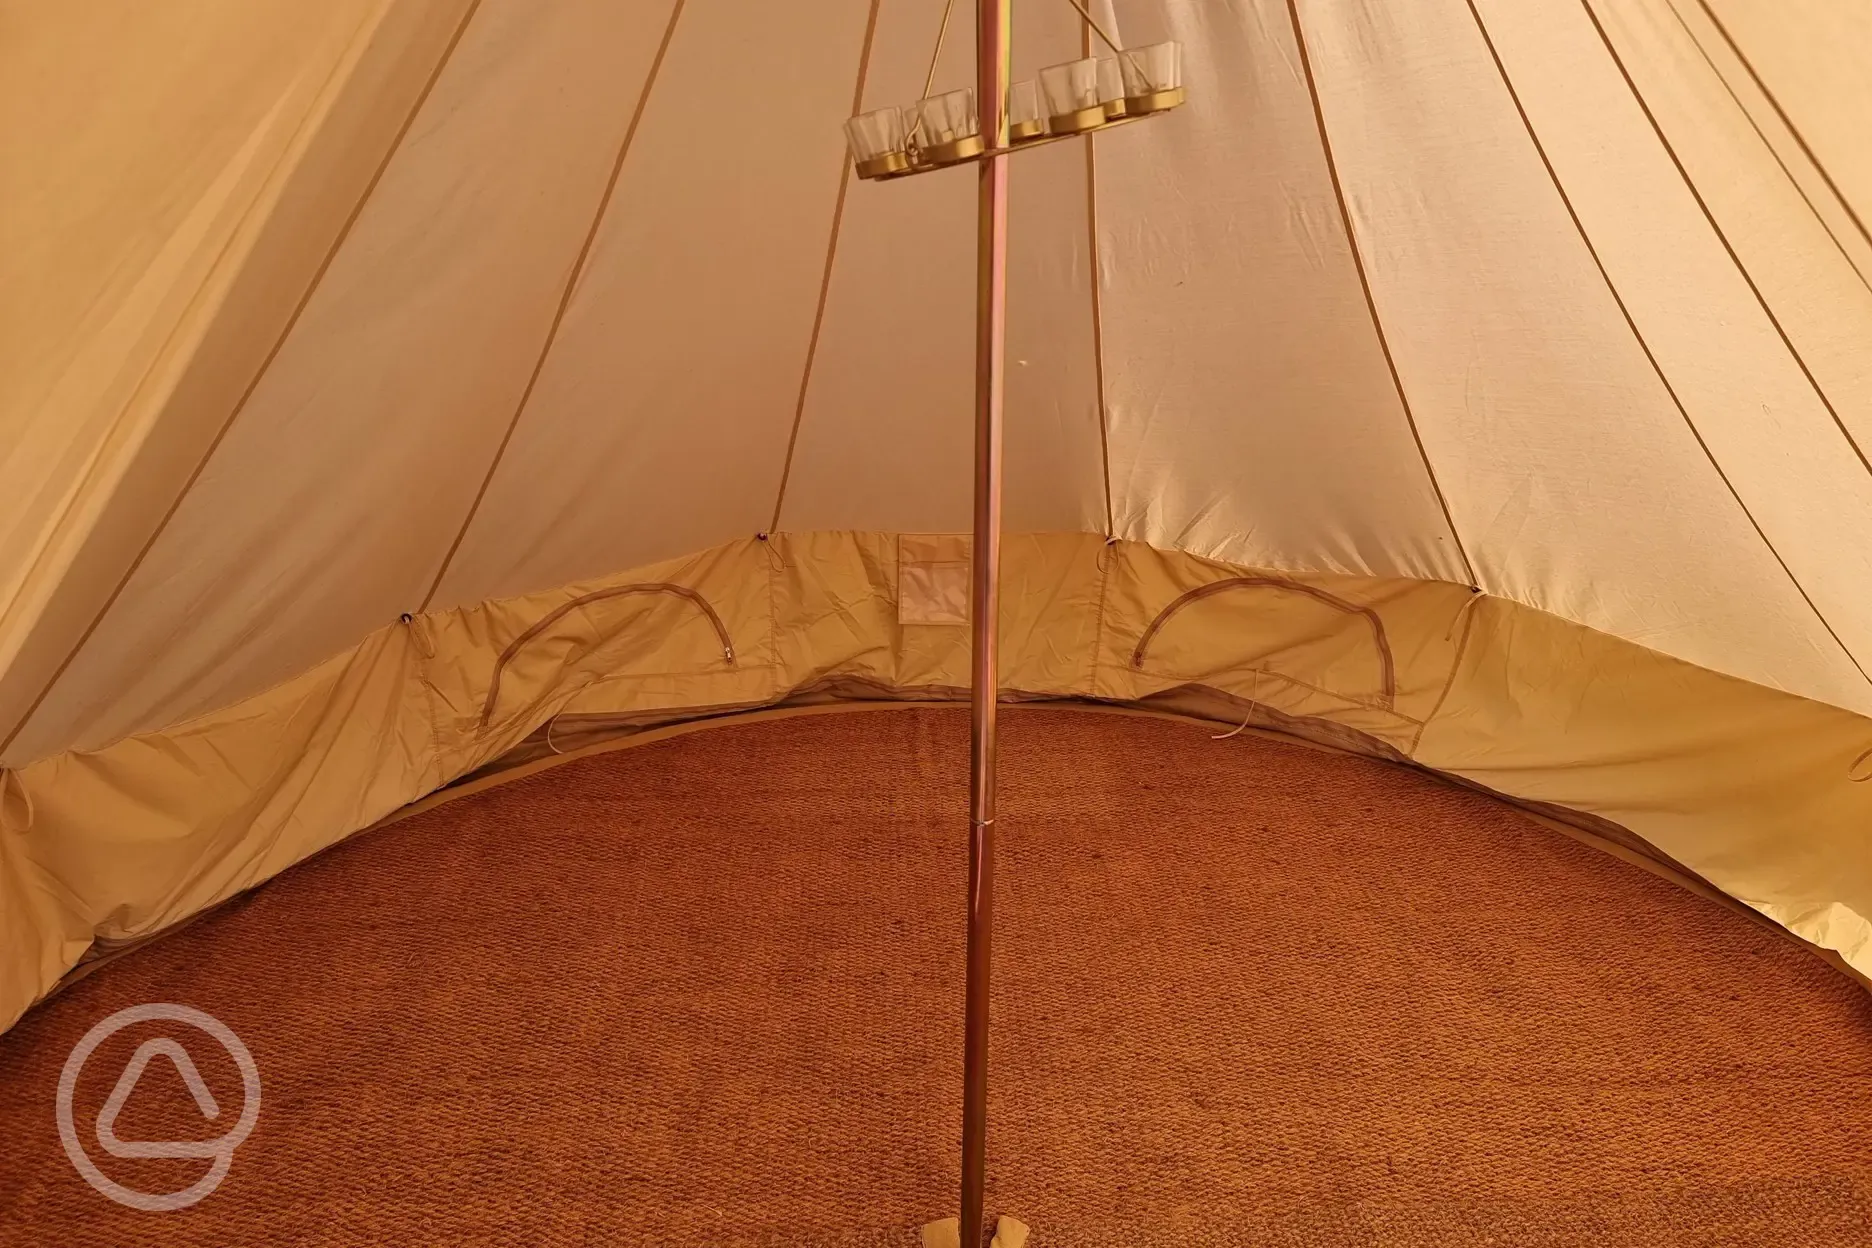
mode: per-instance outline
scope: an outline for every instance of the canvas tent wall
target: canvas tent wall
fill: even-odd
[[[847,114],[916,94],[940,0],[768,5],[745,0],[335,0],[332,4],[0,5],[7,150],[0,252],[0,588],[0,1014],[10,1021],[91,950],[162,930],[501,755],[551,719],[676,717],[777,701],[800,689],[955,690],[968,676],[954,593],[968,514],[972,181],[957,173],[874,187],[850,177],[838,125]],[[1617,825],[1803,937],[1872,973],[1872,718],[1872,149],[1872,13],[1828,0],[1126,0],[1106,14],[1129,41],[1184,40],[1193,99],[1175,117],[1016,158],[1011,289],[1006,684],[1021,695],[1137,700],[1185,691]],[[1016,78],[1083,53],[1085,36],[1063,0],[1016,5]],[[965,82],[970,48],[952,38],[938,81]]]

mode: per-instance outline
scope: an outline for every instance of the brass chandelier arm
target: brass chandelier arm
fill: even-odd
[[[915,165],[902,172],[889,175],[892,180],[925,174],[980,161],[1001,158],[1010,154],[1075,139],[1086,138],[1094,134],[1148,119],[1166,110],[1160,109],[1149,113],[1143,112],[1111,118],[1090,129],[1076,132],[1045,133],[1035,138],[1025,139],[1006,147],[988,147],[985,140],[979,149],[940,164],[925,164]],[[860,172],[859,177],[878,181],[878,175]]]
[[[1153,91],[1159,90],[1133,56],[1116,41],[1091,14],[1088,8],[1079,0],[1067,0],[1068,4],[1078,13],[1086,27],[1096,34],[1105,45],[1143,78]],[[954,0],[945,0],[936,40],[928,66],[919,101],[928,99],[933,86],[954,5]],[[906,133],[905,144],[907,148],[915,149],[924,124],[920,108]],[[977,108],[981,108],[982,102],[977,100]]]

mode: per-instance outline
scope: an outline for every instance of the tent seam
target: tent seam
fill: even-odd
[[[1758,304],[1839,431],[1868,473],[1872,475],[1872,462],[1842,419],[1832,401],[1821,386],[1720,225],[1640,90],[1589,0],[1579,1],[1648,123],[1734,267],[1754,296]]]
[[[1767,135],[1672,0],[1666,0],[1666,5],[1691,44],[1742,115],[1848,266],[1868,290],[1872,292],[1872,278],[1862,271],[1840,238],[1774,144]],[[1730,41],[1729,46],[1804,152],[1807,147],[1734,43]],[[1809,161],[1831,187],[1831,180],[1808,151]],[[1851,217],[1852,209],[1835,190],[1835,196]],[[1872,236],[1866,240],[1872,246]]]
[[[608,210],[687,0],[674,0],[669,18],[584,239],[577,254],[534,365],[507,426],[465,516],[417,610],[420,614],[429,610],[482,505],[532,397],[586,269],[599,232]]]
[[[1473,563],[1457,529],[1449,503],[1434,470],[1407,395],[1379,313],[1334,154],[1296,0],[1286,0],[1296,46],[1312,106],[1323,155],[1353,263],[1376,336],[1409,430],[1472,590],[1480,588]]]
[[[832,216],[826,256],[779,484],[768,533],[778,530],[823,327],[854,162],[848,150],[842,159],[840,179]],[[855,116],[861,111],[881,0],[871,0],[862,43],[850,115]]]
[[[1112,564],[1116,556],[1114,548],[1118,539],[1109,536],[1098,550],[1094,560],[1099,572],[1099,593],[1094,623],[1095,628],[1089,676],[1090,696],[1099,697],[1103,666],[1103,643],[1107,631],[1108,595]]]
[[[365,207],[431,95],[481,5],[481,0],[470,0],[462,18],[372,176],[364,188],[272,346],[181,489],[87,627],[12,728],[0,742],[0,752],[12,746],[121,597],[227,437],[291,335],[362,214]]]
[[[773,688],[777,691],[783,682],[782,668],[780,615],[778,587],[779,574],[784,568],[784,557],[771,540],[766,547],[767,616],[769,628],[767,654],[769,665],[775,672]]]
[[[336,60],[306,112],[300,118],[292,134],[271,163],[266,176],[206,268],[196,289],[191,293],[161,343],[151,355],[125,399],[118,406],[105,435],[86,458],[85,465],[68,495],[57,505],[26,564],[19,583],[22,596],[33,580],[33,573],[57,540],[57,533],[68,525],[74,512],[82,508],[86,488],[96,477],[99,462],[109,457],[112,438],[120,428],[125,413],[136,406],[187,330],[214,284],[215,275],[240,245],[244,226],[255,210],[255,205],[267,197],[268,190],[280,176],[280,170],[292,161],[296,144],[314,118],[322,121],[330,109],[320,109],[333,83],[348,69],[355,71],[357,63],[342,56]],[[190,475],[176,499],[177,507],[193,486],[200,469]],[[226,431],[225,426],[210,443],[202,464],[212,457]],[[140,550],[125,576],[125,584],[133,576],[148,550]],[[173,508],[160,519],[150,545],[173,516]],[[352,42],[370,21],[369,17],[359,20],[352,33]],[[105,610],[112,606],[121,587],[106,601]],[[260,369],[262,375],[273,357],[271,351]],[[236,415],[248,396],[244,392],[235,408]],[[228,291],[224,289],[219,294],[224,307]],[[4,605],[9,612],[17,603],[17,599]],[[206,313],[211,321],[218,308],[213,308]],[[379,28],[384,11],[377,11]],[[30,632],[31,620],[23,626]],[[53,680],[64,671],[62,665]],[[11,742],[10,735],[0,748]],[[31,709],[37,710],[37,699]]]
[[[1463,625],[1452,660],[1449,673],[1435,702],[1419,724],[1407,753],[1414,761],[1419,751],[1423,736],[1441,712],[1462,670],[1471,638],[1476,612],[1470,609],[1478,601],[1479,591],[1467,600],[1459,610],[1463,615]]]
[[[1474,0],[1465,0],[1501,81],[1548,176],[1577,233],[1644,356],[1706,458],[1762,542],[1816,618],[1862,677],[1872,684],[1872,678],[1811,597],[1759,523],[1704,438],[1671,381],[1637,325],[1634,317],[1613,281],[1536,132],[1489,33]]]
[[[1868,245],[1872,247],[1872,233],[1851,202],[1833,179],[1793,122],[1720,19],[1705,0],[1698,0],[1699,6],[1724,40],[1828,188]],[[1674,2],[1671,9],[1676,12]]]

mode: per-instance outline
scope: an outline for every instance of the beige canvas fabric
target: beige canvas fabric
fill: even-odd
[[[190,14],[0,3],[7,183],[0,250],[0,923],[7,927],[0,1011],[13,1018],[92,945],[157,931],[492,760],[559,713],[670,715],[767,703],[839,676],[898,691],[966,684],[962,627],[941,578],[959,539],[907,560],[899,543],[968,525],[974,226],[966,171],[873,186],[850,177],[838,128],[845,115],[918,93],[941,0],[765,5],[746,0],[351,0],[322,6],[191,5]],[[1866,970],[1872,737],[1872,173],[1863,144],[1872,15],[1819,0],[1273,0],[1177,5],[1124,1],[1100,10],[1128,42],[1184,41],[1191,102],[1170,116],[1014,157],[1008,399],[1008,684],[1024,693],[1134,701],[1188,685],[1344,732],[1434,768],[1619,823],[1721,888]],[[1088,39],[1065,0],[1020,0],[1015,77],[1082,54]],[[937,84],[967,80],[970,5],[958,5]],[[729,665],[706,611],[669,591],[573,599],[649,581],[701,594],[734,641]],[[1230,579],[1266,580],[1194,599],[1133,650],[1177,595]]]
[[[17,1013],[99,940],[108,946],[156,932],[260,881],[446,783],[499,759],[547,722],[624,715],[650,721],[773,704],[800,690],[839,683],[915,697],[964,689],[968,678],[966,626],[898,622],[905,569],[961,555],[967,540],[828,533],[749,539],[614,577],[394,622],[302,676],[231,707],[97,751],[61,753],[16,772],[17,795],[4,807],[9,962],[0,995]],[[1079,696],[1130,704],[1178,690],[1206,690],[1258,722],[1332,726],[1344,742],[1618,824],[1735,897],[1865,971],[1872,963],[1872,867],[1861,847],[1872,789],[1849,778],[1871,742],[1863,716],[1714,673],[1511,602],[1445,583],[1397,578],[1271,575],[1088,534],[1018,535],[1007,542],[1004,684],[1016,696]]]

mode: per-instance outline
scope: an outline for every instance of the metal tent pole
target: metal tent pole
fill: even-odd
[[[984,1209],[990,976],[993,905],[999,564],[1000,560],[1007,223],[1007,164],[995,151],[1008,147],[1007,97],[1010,73],[1010,0],[978,0],[976,97],[984,137],[991,147],[979,166],[974,502],[971,607],[972,660],[969,872],[963,1125],[960,1229],[963,1248],[980,1248]]]

